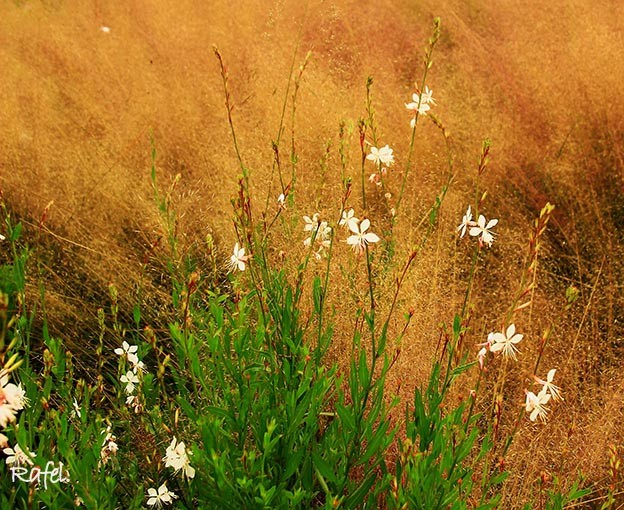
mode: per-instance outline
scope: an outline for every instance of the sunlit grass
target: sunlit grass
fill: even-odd
[[[334,227],[343,208],[371,221],[370,231],[381,239],[371,249],[378,318],[389,312],[400,270],[416,246],[418,255],[402,285],[388,328],[391,336],[404,331],[403,314],[411,316],[401,341],[387,346],[392,364],[385,381],[387,403],[396,394],[404,403],[412,401],[414,388],[425,385],[441,339],[464,303],[466,281],[471,281],[470,339],[463,347],[473,362],[489,332],[504,332],[513,321],[525,338],[518,346],[521,360],[542,359],[538,377],[557,366],[556,384],[563,386],[565,402],[552,408],[546,427],[523,424],[504,460],[511,476],[501,488],[507,507],[537,498],[536,480],[545,491],[555,475],[567,489],[581,469],[597,499],[615,479],[609,446],[622,446],[621,320],[622,138],[618,20],[623,13],[615,1],[592,6],[590,18],[585,3],[556,2],[540,9],[455,2],[415,8],[402,3],[369,6],[311,3],[306,11],[294,3],[237,7],[214,4],[209,17],[200,6],[163,3],[87,8],[14,4],[0,21],[4,43],[0,52],[2,88],[16,92],[2,96],[1,185],[10,214],[24,226],[21,238],[32,250],[23,301],[33,311],[43,289],[49,331],[72,351],[75,372],[89,381],[99,361],[104,378],[117,371],[110,353],[121,346],[121,332],[134,324],[138,305],[142,322],[134,327],[154,367],[160,367],[169,352],[151,347],[147,324],[159,339],[183,310],[192,272],[239,300],[250,282],[226,276],[225,264],[236,241],[251,255],[283,268],[288,281],[309,291],[325,267],[303,243],[302,216],[318,216]],[[324,321],[335,329],[325,361],[338,363],[340,373],[348,373],[355,314],[370,298],[364,256],[356,257],[345,241],[358,232],[336,229]],[[238,196],[240,165],[233,150],[218,65],[211,53],[216,42],[227,62],[232,109],[241,156],[249,172],[248,191],[257,212],[277,219],[258,247],[232,228],[231,198]],[[436,101],[430,116],[419,119],[409,171],[404,173],[410,151],[409,103],[416,87],[421,87],[423,47],[434,14],[443,16],[444,27],[428,82]],[[537,282],[519,322],[504,315],[517,296],[533,220],[547,201],[557,205],[542,240]],[[475,217],[498,218],[493,246],[478,253],[476,275],[472,278],[472,252],[455,231],[470,202]],[[501,433],[512,431],[526,390],[537,392],[530,362],[521,373],[508,373],[494,386],[522,396],[502,403]],[[34,314],[31,333],[34,368],[44,370],[42,314]],[[384,175],[361,156],[389,145],[397,161]],[[109,310],[109,283],[116,287],[117,329],[98,320],[98,308]],[[451,174],[455,177],[436,215],[436,225],[421,248],[432,207]],[[151,137],[154,141],[161,199],[156,206],[149,182]],[[292,109],[293,80],[286,90],[292,63],[295,78],[308,50],[312,52],[298,85],[296,110]],[[479,178],[479,148],[484,138],[491,138],[490,166]],[[494,398],[479,404],[485,416],[497,416],[499,403]],[[367,123],[365,151],[360,148],[358,118]],[[350,202],[342,208],[347,177],[353,179]],[[314,305],[307,293],[299,312],[310,314]],[[373,114],[367,106],[366,82],[370,75]],[[309,271],[299,276],[298,265],[310,254]],[[574,305],[565,300],[570,287],[579,293]],[[283,184],[279,178],[273,142],[277,143]],[[15,259],[3,244],[2,263]],[[478,212],[474,209],[485,189],[489,192]],[[159,457],[172,439],[161,437]],[[402,420],[402,408],[393,409],[392,420]],[[540,345],[546,331],[551,331],[543,354]],[[295,170],[296,183],[284,190]],[[468,397],[458,389],[454,402]],[[285,104],[283,131],[278,124]],[[379,185],[367,180],[377,172]],[[398,216],[391,214],[401,196]]]

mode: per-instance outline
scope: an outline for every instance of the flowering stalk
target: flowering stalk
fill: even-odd
[[[415,141],[415,134],[424,95],[420,94],[416,110],[408,153],[406,166],[399,194],[394,211],[398,214],[400,204],[404,193],[408,175],[410,171]],[[432,56],[433,50],[441,35],[441,22],[440,18],[434,18],[434,29],[433,36],[429,39],[424,58],[424,69],[419,89],[424,90],[428,72],[432,65]]]
[[[234,127],[232,116],[233,107],[228,86],[229,75],[221,54],[216,45],[213,48],[214,53],[218,60],[224,88],[226,110],[236,155],[242,172],[245,183],[246,189],[248,189],[248,171],[243,162],[240,150],[238,144]]]
[[[527,256],[524,270],[522,274],[518,292],[507,313],[506,320],[511,321],[514,313],[529,306],[529,323],[532,310],[532,306],[534,293],[536,286],[538,259],[539,251],[541,246],[540,239],[544,233],[553,211],[555,207],[547,202],[540,212],[539,216],[534,222],[534,227],[530,235]],[[527,299],[524,303],[518,304],[525,299]]]
[[[365,175],[365,164],[367,156],[365,146],[366,123],[363,119],[359,119],[358,122],[359,138],[361,154],[361,179],[362,201],[362,207],[365,212],[366,209],[366,198]]]
[[[311,51],[308,51],[302,63],[300,64],[298,72],[294,80],[294,91],[292,97],[291,129],[291,180],[289,185],[294,189],[296,177],[296,167],[298,159],[295,142],[295,118],[297,101],[296,102],[301,82],[302,76],[309,62],[311,55]],[[282,193],[284,193],[285,188],[282,182]]]

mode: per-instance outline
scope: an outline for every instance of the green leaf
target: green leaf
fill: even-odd
[[[312,454],[312,458],[315,469],[321,474],[323,478],[327,480],[333,484],[337,484],[337,479],[336,475],[333,470],[332,466],[317,452],[313,450]]]

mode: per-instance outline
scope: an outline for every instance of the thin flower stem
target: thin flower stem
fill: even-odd
[[[422,94],[420,94],[418,104],[415,115],[414,124],[412,131],[406,166],[399,195],[395,207],[395,219],[398,215],[399,209],[405,190],[407,180],[411,167],[414,149],[416,130],[419,118],[419,112],[422,101]],[[428,71],[433,63],[431,58],[433,50],[440,36],[440,19],[436,18],[434,21],[434,32],[432,37],[429,41],[429,45],[425,54],[425,58],[424,60],[425,66],[420,84],[420,91],[424,90]]]
[[[365,171],[366,154],[365,145],[366,123],[361,118],[358,123],[360,142],[361,156],[361,181],[362,203],[362,207],[365,212],[367,208],[366,203]]]
[[[228,74],[221,54],[216,46],[213,46],[213,50],[219,62],[220,69],[224,88],[225,101],[228,119],[236,155],[247,187],[248,183],[248,172],[243,162],[240,150],[238,145],[232,117],[232,112],[233,108],[230,99],[230,95],[228,85]]]

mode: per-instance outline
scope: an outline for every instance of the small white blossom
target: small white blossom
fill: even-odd
[[[236,242],[234,248],[228,264],[229,269],[228,272],[231,272],[237,269],[241,271],[244,271],[246,267],[246,264],[250,256],[245,254],[245,248],[243,247],[239,248],[238,242],[237,244]]]
[[[505,333],[498,333],[491,334],[492,344],[491,342],[490,351],[495,352],[502,351],[503,356],[513,358],[511,359],[517,360],[516,354],[518,350],[515,345],[521,341],[524,335],[515,333],[515,324],[510,324]]]
[[[371,147],[370,152],[367,156],[366,159],[373,161],[377,166],[385,165],[390,167],[394,162],[393,150],[387,145],[381,148]]]
[[[427,87],[429,86],[425,86],[425,90],[421,95],[421,102],[427,104],[435,105],[436,103],[432,95],[432,91]]]
[[[164,482],[157,490],[153,488],[148,488],[148,497],[147,506],[155,506],[156,508],[160,508],[164,505],[171,504],[177,497],[173,492],[168,490]]]
[[[408,103],[405,105],[408,110],[414,111],[414,116],[417,113],[424,116],[429,112],[431,108],[429,103],[421,99],[418,94],[414,93],[412,96],[412,102]],[[412,128],[415,126],[416,119],[414,117],[411,122]]]
[[[76,398],[74,398],[72,404],[73,408],[71,412],[71,416],[75,418],[76,417],[80,419],[81,417],[81,409],[77,402]]]
[[[165,457],[163,458],[166,467],[172,467],[176,472],[182,469],[184,474],[187,478],[193,478],[195,475],[195,470],[191,465],[186,451],[184,442],[177,443],[176,437],[174,436],[171,443],[167,449]]]
[[[121,382],[126,384],[125,390],[127,394],[132,394],[139,383],[139,380],[136,373],[130,369],[126,374],[121,376],[120,379]]]
[[[468,228],[475,225],[475,222],[472,221],[472,214],[470,204],[467,210],[464,216],[463,216],[461,224],[457,228],[458,232],[460,232],[460,238],[463,238]]]
[[[314,240],[319,246],[314,255],[316,259],[320,259],[325,249],[329,248],[331,244],[331,237],[332,229],[326,221],[319,221],[319,216],[316,212],[313,217],[303,216],[304,222],[305,222],[304,229],[305,232],[311,232],[310,236],[303,241],[305,247],[311,247]]]
[[[364,219],[357,225],[348,225],[353,235],[348,238],[346,242],[351,245],[355,252],[361,254],[369,243],[377,243],[380,239],[377,235],[371,232],[366,232],[370,226],[370,222],[368,219]]]
[[[547,390],[552,396],[554,401],[563,400],[560,387],[553,384],[554,377],[557,369],[552,369],[548,372],[546,380],[543,380],[535,376],[534,377],[535,381],[543,386],[543,389]]]
[[[549,409],[544,406],[549,402],[551,396],[544,387],[536,396],[533,392],[526,392],[525,410],[530,413],[530,420],[534,421],[539,417],[541,421],[546,421],[546,417]]]
[[[486,219],[483,215],[479,215],[479,217],[475,226],[471,226],[469,233],[472,236],[479,236],[479,243],[484,244],[491,246],[494,239],[494,235],[489,230],[498,224],[498,219],[493,219],[486,223]]]
[[[303,219],[305,223],[304,227],[304,231],[307,232],[312,232],[317,230],[318,226],[319,218],[319,214],[315,213],[311,219],[309,216],[303,216]]]
[[[6,461],[7,466],[14,465],[18,467],[25,465],[33,466],[33,462],[32,459],[37,455],[32,453],[27,450],[23,451],[19,444],[13,448],[4,448],[3,451],[7,456]]]
[[[116,442],[116,437],[112,434],[110,425],[106,429],[101,431],[101,434],[105,434],[104,440],[103,440],[100,452],[101,459],[100,463],[106,464],[112,455],[116,454],[118,450],[118,446]]]
[[[129,361],[135,365],[139,362],[137,354],[138,346],[136,345],[129,345],[128,341],[123,340],[121,348],[115,348],[114,353],[120,356],[125,356]]]
[[[341,220],[339,221],[339,225],[350,229],[351,225],[356,225],[359,223],[359,219],[354,216],[354,210],[350,209],[349,211],[343,211]]]
[[[20,384],[16,385],[8,382],[10,376],[6,373],[0,377],[0,427],[5,428],[10,423],[15,422],[17,412],[23,409],[29,404],[29,401],[24,390]]]

